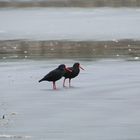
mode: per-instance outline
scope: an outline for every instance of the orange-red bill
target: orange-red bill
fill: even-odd
[[[79,69],[80,67],[83,71],[85,69],[83,68],[79,65]]]

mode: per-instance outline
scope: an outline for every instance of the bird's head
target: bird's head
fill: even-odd
[[[80,64],[81,63],[76,62],[78,63],[74,63],[73,67],[82,69],[83,70],[85,69],[81,67]]]

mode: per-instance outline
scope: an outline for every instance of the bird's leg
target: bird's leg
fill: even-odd
[[[53,83],[53,89],[56,90],[56,85],[54,80]]]
[[[64,88],[65,86],[65,82],[66,78],[64,78],[63,85]]]
[[[69,79],[69,87],[71,87],[71,79]]]

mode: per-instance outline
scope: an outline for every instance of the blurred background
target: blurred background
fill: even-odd
[[[105,7],[103,6],[110,7],[139,7],[140,5],[140,1],[138,0],[116,0],[118,1],[112,0],[0,0],[0,6],[3,7],[33,7],[35,6],[40,7],[50,7],[48,6],[55,7]]]
[[[140,10],[139,8],[140,4],[140,0],[0,0],[0,20],[1,18],[0,27],[0,59],[13,59],[24,58],[28,59],[53,58],[53,57],[60,58],[104,58],[116,58],[127,57],[138,60],[140,55],[139,43],[140,33]]]

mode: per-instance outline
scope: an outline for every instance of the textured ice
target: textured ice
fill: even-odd
[[[89,61],[79,61],[86,71],[81,71],[80,75],[72,81],[73,88],[63,88],[62,85],[63,79],[57,82],[58,90],[54,91],[51,83],[47,82],[38,83],[39,79],[51,70],[55,68],[58,64],[63,63],[67,64],[67,66],[71,66],[76,60],[60,60],[39,61],[32,61],[20,60],[13,62],[1,62],[0,65],[1,69],[0,70],[1,75],[0,82],[0,110],[6,114],[11,114],[11,112],[17,112],[12,116],[5,115],[5,119],[1,119],[0,123],[7,120],[7,124],[3,126],[0,125],[0,136],[6,136],[11,137],[21,136],[24,138],[31,135],[30,139],[37,140],[59,140],[57,139],[66,140],[86,140],[84,139],[93,140],[127,140],[129,139],[136,140],[140,139],[140,112],[139,108],[140,102],[140,71],[139,73],[140,66],[140,62],[138,61],[111,60]]]

